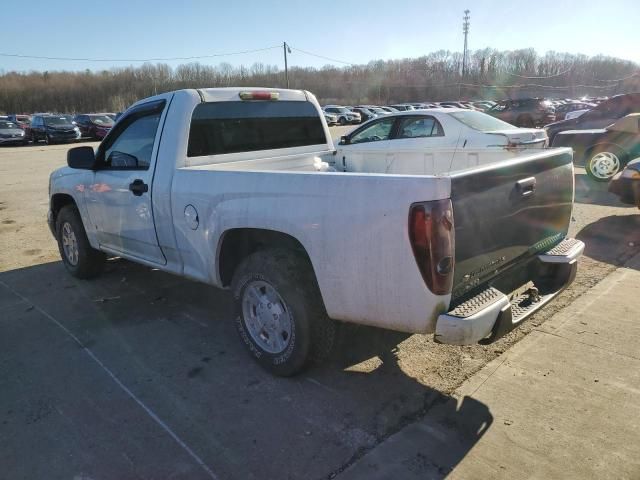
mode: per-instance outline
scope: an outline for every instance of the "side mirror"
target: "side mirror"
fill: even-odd
[[[89,146],[72,147],[67,153],[67,163],[70,168],[92,170],[95,164],[95,154],[93,148]]]
[[[348,136],[342,136],[341,135],[339,144],[342,145],[348,145],[350,143],[349,138]]]

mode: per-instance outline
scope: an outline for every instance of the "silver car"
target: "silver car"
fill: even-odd
[[[11,144],[22,144],[24,145],[28,143],[27,139],[25,135],[25,131],[21,128],[14,122],[7,120],[0,119],[0,145]]]

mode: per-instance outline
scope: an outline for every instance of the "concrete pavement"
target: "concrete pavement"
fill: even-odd
[[[456,405],[437,405],[421,420],[393,435],[339,475],[338,479],[428,479],[432,478],[471,479],[599,479],[610,478],[631,480],[640,478],[640,317],[637,300],[640,296],[640,255],[636,255],[624,268],[620,268],[515,345],[508,351],[488,364],[459,388],[454,395]],[[465,410],[465,404],[483,405],[481,424],[476,413]]]

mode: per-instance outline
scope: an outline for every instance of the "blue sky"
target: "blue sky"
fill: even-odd
[[[17,1],[1,2],[3,39],[0,52],[55,57],[110,58],[184,57],[255,49],[274,46],[286,41],[294,47],[325,56],[356,63],[366,63],[373,59],[416,57],[439,49],[462,50],[461,17],[465,8],[471,9],[470,49],[489,47],[503,50],[532,47],[541,53],[551,50],[591,55],[602,54],[620,57],[640,63],[640,50],[637,29],[640,24],[640,0],[593,1],[533,0],[525,2],[499,0],[473,1],[386,0],[264,1],[166,0],[109,0],[101,2],[62,2],[50,0],[33,0],[27,3]],[[0,71],[104,69],[114,66],[137,65],[141,62],[90,62],[23,59],[0,56]],[[202,63],[215,64],[225,61],[235,65],[249,65],[258,61],[283,67],[282,49],[275,49],[262,52],[198,60]],[[319,67],[330,62],[295,51],[289,58],[291,65]],[[186,61],[164,62],[174,66]]]

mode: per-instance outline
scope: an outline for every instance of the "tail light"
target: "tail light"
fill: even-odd
[[[449,199],[428,202],[416,203],[410,207],[409,220],[409,236],[413,252],[420,271],[425,282],[430,291],[438,296],[448,294],[452,291],[454,266],[454,225],[452,205]]]
[[[243,100],[279,100],[279,92],[261,91],[243,91],[239,93],[239,97]]]

